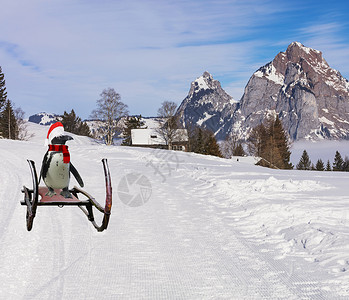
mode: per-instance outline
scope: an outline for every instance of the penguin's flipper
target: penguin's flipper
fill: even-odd
[[[47,174],[48,170],[49,163],[48,162],[48,151],[47,151],[44,156],[42,163],[42,165],[39,177],[39,184],[41,179],[41,178],[45,178]]]
[[[76,168],[75,168],[71,162],[70,163],[70,171],[74,176],[78,182],[81,187],[84,187],[84,184],[82,179]]]

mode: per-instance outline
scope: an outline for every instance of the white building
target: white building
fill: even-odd
[[[154,129],[132,129],[131,132],[132,146],[148,147],[155,148],[167,148],[167,143],[159,133]],[[188,134],[186,129],[177,129],[177,134],[173,141],[173,150],[187,151],[188,145]]]

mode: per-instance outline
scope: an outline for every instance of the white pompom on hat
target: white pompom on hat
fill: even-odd
[[[52,143],[51,142],[53,138],[59,136],[64,135],[64,128],[62,123],[61,122],[57,122],[53,124],[52,124],[49,129],[47,136],[47,137],[45,140],[45,146],[47,146]]]

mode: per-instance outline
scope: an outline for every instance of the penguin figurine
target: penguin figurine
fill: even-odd
[[[72,173],[82,188],[84,185],[81,177],[76,169],[70,161],[70,156],[66,142],[73,139],[72,137],[64,134],[64,128],[61,122],[57,122],[52,124],[49,130],[45,141],[45,145],[48,145],[49,149],[44,156],[41,169],[40,176],[48,188],[46,195],[51,197],[56,194],[54,189],[62,189],[60,194],[65,198],[72,198],[72,195],[69,191],[70,172]]]

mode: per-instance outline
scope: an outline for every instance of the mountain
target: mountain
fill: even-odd
[[[56,122],[61,120],[61,117],[53,113],[40,112],[29,117],[29,122],[31,122],[42,125],[50,125]]]
[[[237,132],[241,138],[247,138],[251,129],[262,122],[267,116],[278,115],[291,140],[308,139],[349,139],[349,82],[336,70],[330,67],[320,51],[309,48],[297,42],[292,42],[285,52],[281,52],[270,62],[256,71],[249,80],[245,88],[244,94],[239,102],[234,101],[221,87],[220,83],[207,72],[193,82],[188,95],[183,101],[178,110],[183,125],[189,122],[211,129],[216,135],[217,139],[222,139],[231,132]]]
[[[238,101],[236,101],[222,89],[220,82],[214,79],[210,73],[204,72],[202,76],[201,76],[191,83],[191,86],[187,97],[183,101],[177,111],[177,115],[179,115],[181,124],[186,125],[191,124],[200,126],[211,130],[219,140],[224,138],[229,127],[232,122],[232,114],[236,109]]]
[[[240,107],[236,114],[235,123],[241,121],[240,132],[248,133],[250,129],[261,123],[266,116],[272,114],[278,114],[292,140],[325,138],[336,139],[349,139],[349,83],[339,72],[330,67],[323,57],[321,52],[304,46],[297,42],[292,42],[285,52],[280,52],[273,61],[262,67],[253,74],[245,88],[244,94],[240,102]]]

